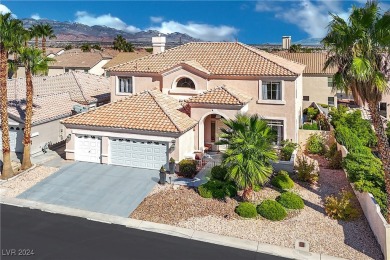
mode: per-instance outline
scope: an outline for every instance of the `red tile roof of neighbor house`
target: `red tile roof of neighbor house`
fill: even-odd
[[[307,65],[303,73],[304,74],[312,74],[331,75],[335,74],[337,72],[337,68],[335,67],[329,67],[325,70],[323,70],[325,63],[327,59],[327,53],[322,52],[308,53],[300,53],[278,52],[273,53],[284,58]]]
[[[38,97],[33,98],[33,109],[32,124],[35,125],[63,118],[71,115],[72,113],[73,106],[79,104],[71,100],[70,94],[65,92],[66,93],[61,93]],[[24,99],[22,100],[13,100],[8,103],[8,113],[11,118],[17,121],[24,123],[25,115],[26,103]]]
[[[102,68],[106,69],[123,63],[140,58],[151,54],[146,51],[135,51],[133,52],[121,52],[119,53],[112,59],[102,67]]]
[[[162,94],[157,88],[132,95],[121,100],[102,106],[90,111],[63,120],[63,124],[76,125],[81,125],[97,127],[104,127],[124,129],[161,132],[174,133],[182,133],[194,127],[198,123],[186,114],[180,111],[183,107],[179,101],[167,95]]]
[[[96,102],[104,102],[109,100],[110,96],[110,82],[109,78],[103,77],[81,72],[76,72],[72,71],[67,73],[61,74],[54,76],[45,76],[33,77],[34,95],[37,96],[43,96],[67,92],[70,93],[72,100],[81,104],[88,104]],[[7,92],[8,100],[19,100],[25,98],[26,84],[25,78],[18,78],[7,81]]]
[[[151,55],[135,60],[126,62],[122,64],[109,68],[108,71],[125,72],[134,72],[161,73],[182,63],[186,63],[191,66],[198,67],[212,75],[249,76],[299,76],[303,71],[305,66],[295,62],[241,43],[233,42],[193,42],[169,49],[161,53]]]
[[[193,103],[210,104],[233,105],[244,105],[248,103],[252,98],[245,95],[237,92],[230,87],[225,86],[221,86],[204,92],[185,100],[184,102],[189,104]]]
[[[80,68],[89,69],[93,67],[98,64],[98,63],[104,59],[111,59],[111,57],[107,58],[100,52],[66,52],[62,54],[54,57],[55,61],[49,63],[49,68]]]

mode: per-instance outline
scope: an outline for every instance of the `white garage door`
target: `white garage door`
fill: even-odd
[[[76,135],[75,148],[75,160],[79,161],[92,162],[100,163],[101,162],[100,157],[101,159],[101,137],[85,135]]]
[[[23,136],[24,138],[23,130],[25,129],[18,127],[13,126],[9,128],[10,144],[10,150],[16,152],[23,152]],[[2,133],[0,130],[0,153],[2,150]]]
[[[136,167],[140,168],[155,169],[160,169],[162,165],[167,168],[167,143],[161,142],[155,142],[143,140],[138,140],[124,139],[114,138],[110,140],[110,164]]]

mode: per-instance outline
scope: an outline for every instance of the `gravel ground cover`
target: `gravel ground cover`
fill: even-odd
[[[157,186],[152,192],[129,217],[144,220],[230,236],[293,248],[296,240],[300,238],[309,242],[310,251],[350,259],[384,259],[380,248],[362,212],[358,219],[348,222],[334,220],[326,216],[323,204],[324,198],[328,195],[337,193],[343,188],[352,191],[343,170],[333,170],[327,168],[327,161],[320,157],[313,157],[319,161],[320,169],[320,178],[318,184],[314,187],[298,181],[292,176],[296,183],[293,191],[299,194],[304,199],[305,209],[298,211],[289,211],[289,215],[285,220],[278,222],[269,221],[260,217],[256,219],[243,219],[233,212],[238,203],[236,199],[228,199],[221,201],[210,199],[205,199],[199,196],[194,189],[183,187],[174,187],[167,185],[162,188]],[[255,194],[254,202],[258,203],[266,198],[276,198],[280,193],[270,185]]]
[[[20,173],[20,175],[13,178],[13,179],[0,183],[0,189],[2,196],[11,197],[15,197],[33,186],[37,183],[49,176],[58,170],[58,168],[42,166],[38,166],[30,171]]]

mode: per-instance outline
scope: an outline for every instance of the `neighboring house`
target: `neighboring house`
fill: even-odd
[[[144,51],[124,52],[119,52],[116,56],[103,66],[104,71],[105,70],[111,67],[119,65],[145,56],[149,55],[151,54],[146,51],[144,49]]]
[[[64,126],[59,121],[73,114],[71,113],[86,111],[97,106],[108,103],[110,98],[109,89],[109,79],[104,77],[84,73],[74,72],[70,72],[61,75],[41,77],[33,77],[34,94],[32,126],[32,141],[31,152],[32,154],[40,152],[51,144],[55,144],[66,139],[65,130]],[[19,152],[23,152],[23,135],[25,115],[25,78],[20,78],[7,81],[10,140],[11,151]],[[2,146],[0,138],[0,147]]]
[[[67,144],[66,155],[68,159],[157,169],[166,164],[171,156],[177,161],[193,155],[194,151],[215,150],[225,149],[216,145],[219,129],[222,125],[221,118],[232,119],[238,113],[258,114],[266,119],[278,135],[277,139],[278,143],[285,139],[297,142],[302,113],[302,74],[305,66],[300,64],[240,43],[220,42],[203,43],[199,42],[184,45],[108,68],[111,78],[111,103],[95,110],[72,117],[63,121],[71,138]]]
[[[64,53],[65,51],[65,49],[63,48],[56,48],[50,47],[46,49],[46,56],[50,58],[55,58],[55,57],[60,55]]]
[[[303,73],[303,107],[305,108],[310,106],[314,102],[322,104],[326,104],[332,106],[337,106],[337,101],[338,97],[343,98],[341,93],[332,92],[333,76],[338,70],[335,68],[328,68],[325,70],[323,70],[325,62],[327,58],[327,54],[323,52],[307,53],[299,53],[279,52],[274,53],[287,59],[307,65]]]
[[[104,75],[104,71],[103,66],[113,58],[111,56],[99,51],[85,52],[74,51],[70,50],[65,52],[59,56],[54,57],[55,61],[50,63],[49,67],[48,76],[56,75],[71,71],[79,71],[101,76]]]

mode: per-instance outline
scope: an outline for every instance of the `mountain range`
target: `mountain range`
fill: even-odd
[[[177,44],[197,41],[201,41],[186,34],[176,32],[168,34],[164,34],[154,30],[142,31],[134,33],[130,33],[125,31],[115,29],[110,27],[97,25],[91,26],[73,22],[66,22],[44,19],[37,20],[28,18],[21,19],[25,27],[28,28],[36,24],[43,23],[47,23],[51,25],[56,35],[56,41],[67,42],[112,42],[117,35],[121,35],[130,42],[143,45],[151,44],[151,37],[160,35],[162,36],[166,36],[167,44]]]

